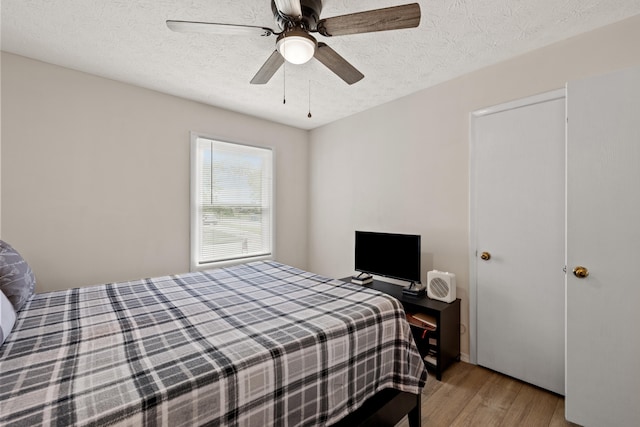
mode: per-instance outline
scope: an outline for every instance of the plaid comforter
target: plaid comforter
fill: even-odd
[[[358,408],[367,398],[386,387],[419,394],[427,375],[400,306],[395,299],[369,289],[329,279],[275,262],[256,262],[235,267],[39,294],[35,295],[18,314],[17,324],[0,351],[0,425],[193,425],[204,424],[237,426],[300,425],[309,426],[331,424]]]

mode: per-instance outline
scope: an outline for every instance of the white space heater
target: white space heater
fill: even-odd
[[[455,274],[451,273],[435,270],[427,272],[427,295],[429,298],[450,303],[456,299],[456,283]]]

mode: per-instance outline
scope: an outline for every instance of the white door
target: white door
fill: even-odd
[[[569,83],[567,87],[567,237],[566,390],[565,413],[568,420],[587,426],[640,426],[640,120],[640,67],[607,75]],[[571,271],[577,266],[587,267],[589,275],[580,280]]]
[[[472,281],[475,273],[475,304],[476,360],[478,364],[564,395],[564,274],[565,210],[565,108],[564,89],[475,113],[472,117],[471,191],[472,241]],[[483,251],[490,255],[490,259],[482,260]]]

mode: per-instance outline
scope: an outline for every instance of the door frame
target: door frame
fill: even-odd
[[[468,254],[469,260],[469,325],[470,349],[469,362],[477,365],[477,240],[477,225],[476,216],[477,212],[476,165],[476,156],[477,150],[475,136],[475,120],[481,117],[506,111],[550,101],[566,98],[566,87],[489,107],[470,112],[469,121],[469,250]]]

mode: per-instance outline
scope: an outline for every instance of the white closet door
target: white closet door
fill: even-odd
[[[474,113],[472,120],[472,246],[476,251],[472,263],[472,281],[475,270],[476,312],[476,351],[478,364],[564,395],[564,249],[565,98],[562,90],[498,107],[488,111]],[[483,252],[490,253],[490,260],[480,259]]]
[[[607,75],[569,83],[567,87],[567,159],[567,303],[566,392],[565,413],[568,420],[587,426],[640,426],[640,280],[638,273],[640,262],[640,67]],[[571,271],[577,266],[587,267],[589,276],[580,280]]]

